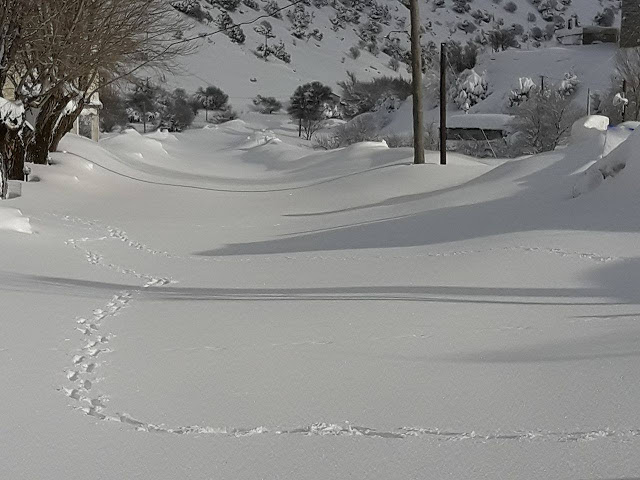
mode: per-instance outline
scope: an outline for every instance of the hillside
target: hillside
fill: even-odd
[[[401,62],[397,72],[388,65],[392,57],[385,53],[402,52],[408,48],[408,36],[397,31],[408,29],[408,9],[402,2],[391,0],[337,1],[313,0],[281,12],[281,18],[268,17],[275,37],[268,40],[270,45],[282,44],[290,59],[290,63],[271,57],[265,62],[256,51],[264,42],[263,36],[254,31],[255,24],[241,26],[245,38],[243,44],[235,43],[224,34],[217,34],[201,41],[198,52],[181,60],[181,75],[166,77],[167,85],[193,91],[201,85],[214,84],[226,91],[237,109],[242,110],[257,93],[287,99],[298,84],[318,80],[333,87],[351,71],[363,79],[378,75],[407,75],[406,65]],[[530,34],[536,26],[543,32],[551,25],[563,26],[568,19],[577,16],[582,25],[592,24],[596,15],[608,7],[617,11],[620,0],[558,1],[539,0],[510,2],[498,0],[429,0],[420,4],[424,30],[422,41],[424,45],[452,39],[460,42],[481,41],[485,33],[501,24],[518,32],[517,38],[523,50],[535,48],[536,42]],[[213,32],[220,27],[215,18],[226,11],[234,24],[249,22],[273,8],[286,6],[284,1],[245,0],[244,4],[236,0],[176,0],[171,4],[192,15],[180,14],[190,27],[184,37]],[[541,48],[557,45],[555,39],[540,41]],[[353,59],[349,48],[359,45],[359,57]],[[387,36],[397,40],[390,51]],[[507,11],[509,2],[516,6],[513,12]],[[620,22],[618,13],[613,22]]]

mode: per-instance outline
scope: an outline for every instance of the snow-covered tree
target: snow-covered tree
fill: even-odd
[[[282,103],[278,101],[275,97],[265,97],[261,95],[257,95],[252,101],[255,109],[261,113],[267,114],[271,114],[278,111],[282,108]]]
[[[241,27],[235,24],[229,14],[225,10],[217,16],[215,21],[217,26],[226,34],[233,43],[242,44],[244,43],[246,38],[244,33]]]
[[[292,35],[300,39],[305,38],[308,28],[312,21],[313,15],[307,11],[302,3],[296,5],[294,9],[287,11],[287,18],[292,22]]]
[[[198,102],[205,110],[205,117],[208,122],[208,114],[210,110],[223,110],[227,107],[228,97],[221,89],[215,86],[208,86],[205,88],[200,87],[196,92],[195,97]]]
[[[575,92],[580,83],[579,78],[574,74],[569,72],[565,73],[564,77],[557,86],[557,89],[560,94],[564,96],[572,96]]]
[[[454,101],[460,109],[466,112],[473,106],[483,100],[488,96],[488,84],[485,73],[479,75],[475,70],[471,69],[464,72],[460,75],[456,83],[456,88]]]
[[[275,38],[275,35],[273,33],[273,29],[272,24],[265,20],[260,23],[254,27],[254,31],[260,35],[264,37],[263,52],[265,61],[268,55],[268,38]]]
[[[532,93],[536,90],[536,85],[530,77],[519,77],[519,86],[511,91],[509,95],[509,107],[514,107],[529,99]]]
[[[287,111],[291,117],[299,121],[299,134],[301,137],[304,130],[306,140],[310,140],[319,127],[324,118],[323,114],[326,104],[331,98],[332,93],[331,88],[316,81],[298,87],[295,91],[290,99],[290,104]]]
[[[282,18],[281,10],[276,0],[268,0],[264,6],[263,5],[263,9],[268,15],[278,19]]]

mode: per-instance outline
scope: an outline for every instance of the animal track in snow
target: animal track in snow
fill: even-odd
[[[308,425],[289,428],[259,426],[251,428],[236,428],[201,426],[196,425],[171,427],[141,421],[125,413],[108,414],[107,409],[107,396],[95,393],[95,385],[99,380],[96,375],[100,362],[95,358],[112,351],[106,347],[111,334],[102,332],[106,320],[116,315],[132,301],[132,293],[124,291],[114,296],[104,307],[95,309],[89,318],[81,317],[76,319],[77,328],[86,337],[81,348],[72,354],[71,367],[65,372],[69,385],[59,388],[67,397],[75,402],[74,408],[95,419],[121,423],[139,431],[180,435],[214,435],[234,437],[269,434],[284,435],[361,436],[386,439],[424,438],[439,442],[456,441],[472,441],[485,443],[494,441],[543,442],[564,442],[606,439],[625,441],[640,437],[640,430],[615,431],[608,429],[571,432],[553,432],[536,430],[517,432],[504,432],[450,431],[434,428],[406,427],[385,431],[353,425],[347,422],[341,424],[318,422]],[[151,248],[141,243],[131,240],[124,231],[113,227],[104,227],[98,223],[67,216],[63,219],[94,229],[106,230],[108,237],[69,239],[66,244],[83,251],[86,259],[90,264],[107,268],[125,275],[132,275],[143,282],[143,288],[161,287],[173,282],[170,278],[154,276],[138,272],[130,268],[106,262],[102,254],[82,247],[90,241],[110,238],[119,240],[132,248],[151,255],[160,255],[170,258],[181,258]],[[409,256],[355,256],[351,260],[390,259],[411,259],[425,257],[451,257],[498,251],[513,251],[542,253],[599,262],[609,262],[617,258],[590,253],[570,252],[561,249],[519,246],[493,248],[485,250],[466,250],[438,253],[428,253]],[[312,340],[285,344],[273,344],[272,347],[311,345],[331,345],[333,341]],[[369,341],[412,338],[421,339],[430,337],[423,334],[411,334],[388,338],[373,338]],[[282,260],[298,260],[296,256],[263,257],[264,261]],[[337,260],[337,256],[316,256],[302,257],[306,260]],[[219,349],[216,347],[204,347],[208,349]],[[227,261],[218,259],[206,260]]]

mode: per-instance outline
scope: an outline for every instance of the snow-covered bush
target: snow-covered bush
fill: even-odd
[[[531,154],[554,150],[570,133],[573,123],[584,114],[583,110],[572,103],[572,99],[562,95],[554,89],[542,91],[537,88],[531,94],[530,98],[512,109],[514,120],[510,126],[512,133],[512,144],[515,150],[513,154]]]
[[[338,82],[338,86],[342,89],[341,102],[344,111],[344,115],[348,118],[352,118],[363,113],[374,111],[377,105],[386,99],[392,97],[401,100],[405,100],[411,93],[411,83],[402,77],[376,77],[369,81],[361,81],[356,78],[355,74],[351,72],[347,72],[348,80]]]
[[[217,26],[227,35],[232,42],[239,44],[243,44],[246,38],[245,35],[240,26],[235,25],[232,19],[229,14],[225,10],[218,15],[215,21]]]
[[[466,12],[470,11],[471,7],[467,0],[454,0],[452,10],[457,13],[462,14],[466,13]]]
[[[365,42],[377,42],[378,37],[382,31],[382,26],[378,23],[369,19],[368,21],[362,24],[358,27],[357,32],[358,36]]]
[[[580,83],[579,78],[574,74],[569,72],[564,74],[564,79],[558,84],[557,89],[560,94],[564,96],[572,96],[575,92]]]
[[[466,112],[473,106],[483,100],[488,96],[488,84],[485,73],[480,75],[475,70],[471,69],[464,72],[460,75],[456,83],[456,88],[454,101],[459,108]]]
[[[390,25],[392,18],[391,14],[387,5],[378,4],[375,0],[370,6],[369,17],[373,21],[381,23],[385,25]]]
[[[258,112],[265,114],[270,114],[274,113],[278,111],[282,108],[282,103],[278,101],[275,97],[264,97],[258,94],[252,101],[255,108]]]
[[[379,134],[380,126],[377,116],[370,113],[366,113],[356,117],[350,121],[334,128],[329,133],[322,135],[316,135],[314,138],[314,147],[328,150],[347,146],[355,143],[367,141],[379,141]]]
[[[532,93],[536,91],[536,85],[530,77],[519,77],[519,86],[511,91],[509,95],[509,107],[514,107],[520,105],[524,101],[528,100]]]
[[[360,19],[360,14],[356,9],[348,8],[337,2],[334,7],[337,13],[329,19],[332,25],[332,30],[337,31],[341,29],[345,29],[347,24],[358,24]]]
[[[516,3],[512,1],[510,1],[504,5],[504,10],[510,13],[512,13],[516,12],[518,7]]]
[[[236,10],[239,6],[242,0],[207,0],[207,2],[214,6],[216,6],[224,10],[227,10],[232,12]]]
[[[280,41],[274,45],[270,45],[262,44],[258,46],[256,50],[259,56],[265,58],[265,59],[272,55],[272,56],[285,62],[290,64],[291,60],[290,54],[286,51],[284,43]]]
[[[287,12],[287,17],[292,24],[292,35],[297,38],[301,39],[307,37],[307,29],[312,21],[313,15],[307,11],[302,3],[295,5],[295,8]]]
[[[201,22],[213,20],[211,16],[207,11],[203,10],[198,0],[175,0],[170,3],[171,6],[177,10]]]
[[[263,5],[263,10],[270,16],[274,18],[281,19],[282,17],[280,7],[276,1],[277,0],[268,0],[264,6]]]
[[[614,23],[615,19],[615,15],[614,11],[610,8],[606,8],[601,12],[600,12],[595,16],[594,20],[597,25],[605,27],[611,27]]]
[[[242,3],[246,6],[256,11],[260,10],[260,7],[257,1],[255,0],[242,0]]]
[[[487,33],[487,39],[489,44],[494,52],[503,51],[507,50],[509,48],[517,48],[519,45],[515,37],[515,34],[512,30],[503,28],[495,28]]]

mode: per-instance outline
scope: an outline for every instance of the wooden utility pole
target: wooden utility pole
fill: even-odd
[[[622,113],[622,121],[626,121],[627,102],[625,102],[624,104],[623,102]],[[623,92],[623,98],[627,98],[626,94],[627,90],[627,83],[626,79],[623,79],[623,84],[622,88]]]
[[[447,148],[446,144],[447,140],[447,109],[446,74],[446,69],[448,60],[447,57],[447,44],[442,42],[441,47],[440,72],[440,165],[446,165],[447,159]]]
[[[422,105],[422,55],[420,41],[420,30],[421,26],[420,22],[418,0],[410,0],[411,36],[412,78],[413,110],[414,164],[425,164],[424,146],[423,114]]]

